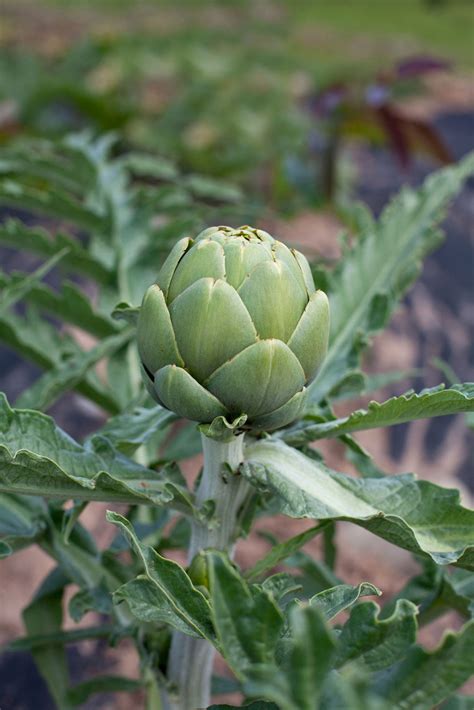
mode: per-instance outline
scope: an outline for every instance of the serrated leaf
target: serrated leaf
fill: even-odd
[[[207,176],[197,175],[190,175],[182,178],[181,183],[195,195],[200,198],[226,202],[238,202],[243,199],[242,191],[237,187],[228,183],[213,179]]]
[[[292,607],[290,614],[290,637],[283,667],[269,664],[255,665],[248,670],[248,678],[243,687],[249,697],[262,697],[276,703],[281,710],[312,710],[319,705],[319,701],[324,681],[330,671],[336,642],[330,630],[326,627],[321,614],[315,607]]]
[[[111,596],[104,584],[99,586],[81,590],[74,595],[71,599],[68,606],[69,616],[77,623],[81,620],[84,615],[90,611],[95,611],[101,614],[110,614],[113,608]]]
[[[54,368],[45,373],[20,395],[16,403],[19,408],[32,408],[46,410],[65,392],[77,386],[91,369],[101,360],[117,351],[130,341],[132,334],[128,329],[104,339],[88,351],[81,351],[64,360]]]
[[[298,550],[304,545],[324,530],[329,523],[322,523],[281,543],[274,545],[268,554],[256,563],[256,565],[245,572],[245,576],[247,580],[252,581],[258,578],[265,572],[273,568]]]
[[[308,599],[320,592],[343,583],[324,562],[313,558],[308,554],[300,550],[285,560],[285,564],[292,568],[296,568],[302,572],[295,576],[295,580],[302,586],[303,594]]]
[[[458,634],[448,632],[438,648],[431,652],[417,646],[412,649],[401,662],[379,678],[374,687],[376,691],[390,702],[393,707],[400,710],[429,710],[446,698],[472,676],[474,651],[474,621],[469,621]]]
[[[54,236],[50,236],[47,231],[38,227],[32,228],[28,227],[19,221],[11,219],[0,225],[0,243],[16,248],[20,242],[22,249],[43,257],[53,257],[59,252],[66,250],[62,260],[62,267],[92,278],[100,283],[105,283],[111,279],[111,272],[106,265],[81,246],[79,241],[65,234],[58,233]]]
[[[362,596],[379,596],[383,593],[372,584],[364,582],[356,586],[346,584],[342,584],[322,591],[312,597],[309,601],[310,605],[315,606],[320,610],[326,620],[329,621],[341,612],[356,603]]]
[[[57,330],[47,321],[39,318],[37,312],[31,307],[26,313],[24,317],[20,317],[13,313],[6,313],[0,316],[0,339],[29,360],[39,365],[45,369],[59,368],[63,359],[82,352],[78,345],[71,337],[64,334],[60,335]],[[107,411],[114,413],[118,412],[118,406],[111,392],[103,386],[93,372],[89,371],[76,388],[78,392],[89,398]]]
[[[98,230],[103,226],[103,217],[89,206],[87,207],[71,197],[67,192],[50,184],[42,188],[30,186],[23,182],[8,178],[2,178],[0,182],[0,202],[9,206],[38,213],[44,215],[55,217],[91,231]]]
[[[368,225],[369,231],[358,239],[354,248],[345,258],[340,269],[332,278],[333,291],[330,295],[331,311],[331,329],[328,353],[315,380],[310,388],[310,399],[317,402],[324,398],[349,368],[357,364],[358,357],[353,347],[360,349],[360,334],[367,336],[382,326],[395,304],[419,272],[421,259],[439,243],[439,234],[435,232],[434,226],[442,217],[447,205],[459,190],[463,182],[474,171],[474,156],[470,155],[456,166],[443,169],[429,176],[422,187],[417,190],[406,188],[386,207],[374,230]]]
[[[423,390],[418,394],[411,391],[401,396],[393,397],[382,403],[370,402],[367,409],[361,409],[354,411],[350,416],[321,423],[311,423],[306,420],[285,431],[282,435],[287,443],[294,445],[299,445],[306,442],[324,438],[331,438],[358,431],[395,425],[419,419],[474,411],[474,383],[464,383],[445,389],[443,384],[434,388]]]
[[[439,710],[474,710],[474,696],[460,695],[454,695],[441,705]]]
[[[283,622],[283,616],[271,596],[260,587],[249,585],[240,575],[224,553],[209,551],[206,555],[210,590],[212,615],[221,653],[239,678],[244,678],[255,664],[264,664],[273,661],[275,645]]]
[[[65,255],[66,250],[62,250],[55,255],[40,267],[30,274],[23,274],[16,278],[12,277],[9,278],[0,273],[0,283],[2,287],[2,291],[0,301],[0,313],[5,311],[26,296],[56,265]]]
[[[36,634],[18,638],[10,642],[7,647],[7,651],[27,651],[52,643],[66,645],[71,643],[74,644],[83,640],[107,638],[113,635],[115,628],[113,625],[100,625],[102,626],[85,627],[70,630]]]
[[[350,662],[357,660],[358,664],[370,671],[378,671],[388,667],[405,657],[411,646],[415,643],[417,630],[417,607],[409,601],[401,599],[397,601],[395,608],[391,616],[383,619],[379,618],[380,607],[373,602],[365,602],[358,605],[353,608],[349,619],[343,627],[339,636],[335,664],[338,668]]]
[[[290,595],[294,596],[298,592],[301,590],[301,586],[295,578],[291,574],[284,572],[280,572],[268,577],[259,585],[263,590],[271,595],[280,606],[284,606],[290,601],[286,598]]]
[[[106,438],[119,450],[129,455],[139,447],[145,443],[160,430],[164,428],[176,419],[176,415],[160,406],[157,405],[150,408],[137,407],[132,412],[123,414],[110,418],[103,428],[98,433]]]
[[[242,708],[247,708],[247,710],[279,710],[277,705],[273,703],[264,701],[256,701],[244,705],[238,706]],[[221,704],[216,705],[208,706],[207,710],[231,710],[237,706],[233,705]]]
[[[29,606],[24,609],[23,618],[28,634],[32,635],[48,633],[53,633],[60,630],[62,622],[62,606],[64,583],[64,577],[55,569],[45,580]],[[48,641],[42,645],[32,647],[31,652],[38,669],[46,682],[49,690],[59,710],[69,710],[71,706],[67,699],[67,691],[69,684],[69,672],[64,647],[60,642]]]
[[[474,569],[474,543],[472,533],[474,522],[474,512],[459,506],[459,491],[442,488],[426,481],[418,481],[411,473],[381,478],[357,479],[332,471],[319,461],[312,460],[281,442],[261,441],[246,448],[246,461],[240,470],[249,480],[277,495],[281,512],[292,517],[351,521],[398,546],[416,553],[425,553],[439,564],[457,564],[468,569]]]
[[[135,307],[125,302],[119,302],[115,307],[111,315],[116,320],[123,320],[127,322],[132,325],[136,326],[138,319],[139,311],[139,307]]]
[[[85,703],[93,694],[102,693],[135,692],[143,687],[144,682],[140,680],[122,676],[106,675],[101,676],[96,676],[89,680],[85,681],[70,688],[67,693],[67,699],[73,707]]]
[[[47,511],[45,503],[41,499],[24,497],[6,493],[0,493],[0,558],[9,555],[15,550],[20,549],[24,546],[30,544],[42,534],[47,526]]]
[[[142,621],[168,623],[179,631],[195,637],[214,640],[214,633],[211,620],[209,604],[203,594],[192,584],[191,580],[181,566],[175,562],[160,555],[151,547],[140,543],[130,523],[121,515],[108,511],[106,520],[118,526],[127,537],[144,566],[144,574],[128,582],[117,590],[114,595],[114,602],[126,601],[134,615]]]
[[[74,325],[99,338],[105,338],[118,332],[121,328],[111,318],[94,307],[86,294],[73,283],[65,281],[62,285],[61,290],[56,292],[45,284],[32,284],[25,298],[26,303],[31,302],[39,309],[45,311],[67,323]],[[16,274],[10,280],[15,281]]]
[[[96,436],[83,447],[58,427],[50,417],[36,411],[11,409],[4,395],[0,399],[0,434],[2,443],[0,447],[0,491],[65,499],[115,501],[133,503],[169,504],[189,513],[192,509],[192,498],[185,487],[183,479],[178,478],[172,469],[165,467],[159,471],[147,469],[116,451],[105,437]]]

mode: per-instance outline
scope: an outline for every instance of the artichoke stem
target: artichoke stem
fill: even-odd
[[[250,485],[235,472],[243,461],[244,451],[244,434],[227,443],[218,442],[203,435],[202,440],[204,456],[204,467],[196,494],[196,502],[198,506],[211,499],[216,503],[210,527],[199,521],[193,521],[191,540],[188,555],[189,564],[200,550],[211,548],[225,550],[232,556],[237,532],[238,515],[250,490]],[[170,698],[165,706],[166,710],[191,710],[191,708],[206,708],[210,703],[210,691],[214,653],[214,648],[208,641],[191,637],[176,631],[172,637],[168,668],[168,679],[178,690],[179,699]]]

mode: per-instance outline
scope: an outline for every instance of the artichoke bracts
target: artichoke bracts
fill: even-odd
[[[307,384],[313,379],[326,353],[329,328],[329,306],[326,294],[315,288],[308,262],[303,255],[271,237],[267,232],[245,226],[240,228],[214,227],[204,231],[194,240],[185,237],[177,243],[166,260],[155,283],[146,291],[138,322],[138,345],[145,382],[150,393],[163,406],[183,417],[203,423],[210,423],[219,416],[231,421],[240,416],[246,428],[258,431],[275,429],[293,421],[302,412]]]

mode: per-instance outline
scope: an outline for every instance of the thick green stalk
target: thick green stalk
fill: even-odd
[[[236,473],[243,460],[243,434],[228,443],[221,443],[203,436],[204,467],[196,495],[196,501],[199,506],[211,499],[216,503],[211,527],[197,521],[193,521],[191,540],[188,555],[189,564],[200,550],[211,548],[226,550],[232,556],[235,541],[238,515],[250,489],[249,484]],[[166,706],[170,710],[187,710],[206,707],[210,704],[210,690],[214,653],[214,649],[210,643],[201,639],[196,639],[179,632],[173,632],[168,668],[168,679],[177,689],[177,697],[170,697]]]

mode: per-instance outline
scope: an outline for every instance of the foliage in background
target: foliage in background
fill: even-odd
[[[52,34],[44,27],[42,40],[28,18],[27,6],[11,10],[4,47],[0,49],[0,131],[7,138],[16,133],[55,136],[86,128],[96,131],[120,130],[127,145],[158,152],[179,162],[182,169],[235,179],[269,203],[278,203],[278,211],[340,198],[350,191],[354,176],[342,157],[347,136],[375,143],[391,142],[405,162],[412,152],[426,149],[436,159],[446,163],[447,153],[428,122],[404,120],[391,99],[401,93],[385,80],[391,71],[393,58],[401,61],[414,54],[429,56],[423,42],[395,52],[380,67],[379,52],[363,34],[359,42],[368,43],[367,61],[350,62],[351,42],[342,53],[338,29],[326,31],[323,18],[279,2],[260,10],[245,2],[228,3],[218,14],[212,6],[187,3],[179,17],[170,5],[144,5],[125,21],[113,13],[113,2],[85,11],[50,7]],[[402,93],[419,93],[422,88],[412,71]],[[447,63],[431,61],[431,68],[446,69]],[[30,34],[34,34],[34,49],[30,50]],[[308,101],[314,110],[308,114]]]

